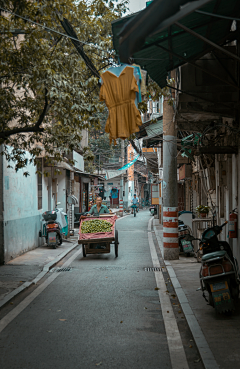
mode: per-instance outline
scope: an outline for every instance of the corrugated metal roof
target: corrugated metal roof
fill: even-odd
[[[146,128],[149,127],[149,133],[151,129],[151,128],[155,123],[160,124],[158,123],[162,124],[163,115],[162,117],[162,115],[153,120],[154,119],[152,119],[143,123],[140,127],[139,132],[136,133],[136,137],[139,138],[137,139],[147,137],[148,135]],[[158,120],[157,121],[157,122],[154,121]]]
[[[147,139],[162,135],[163,133],[163,120],[161,120],[157,122],[147,126],[145,129],[146,129],[147,135],[146,139]]]
[[[166,80],[168,72],[184,64],[189,61],[194,61],[213,49],[213,48],[201,40],[181,29],[173,23],[160,31],[156,30],[146,38],[141,50],[133,54],[134,61],[147,71],[152,79],[157,82],[160,87],[166,86]],[[230,37],[232,21],[228,19],[217,18],[209,15],[193,12],[179,20],[180,23],[217,44],[221,44]],[[213,0],[206,5],[199,8],[201,10],[210,13],[232,17],[239,16],[240,12],[240,0]],[[137,15],[134,15],[120,19],[112,23],[113,38],[113,42],[115,50],[119,55],[119,33],[129,20],[133,19]],[[151,22],[151,19],[145,19],[145,22]],[[175,55],[169,54],[169,50],[176,54]],[[168,5],[171,6],[171,1]],[[168,19],[171,23],[171,18]],[[144,23],[141,25],[144,27]]]

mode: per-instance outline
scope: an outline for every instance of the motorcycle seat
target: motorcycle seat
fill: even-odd
[[[206,261],[214,258],[219,257],[221,258],[225,256],[226,252],[227,251],[221,250],[223,251],[218,251],[210,253],[203,255],[202,260],[202,261]]]

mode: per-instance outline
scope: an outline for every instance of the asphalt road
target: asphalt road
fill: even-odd
[[[86,259],[81,254],[71,263],[72,271],[59,273],[58,277],[46,288],[18,315],[12,320],[0,334],[0,369],[48,369],[52,368],[65,369],[88,369],[98,367],[109,368],[144,369],[171,368],[170,357],[158,293],[155,289],[156,285],[154,273],[145,271],[144,267],[152,267],[152,261],[148,241],[148,229],[149,211],[141,211],[135,218],[131,215],[117,221],[117,228],[119,232],[119,257],[115,258],[113,245],[111,254],[99,255],[87,255]],[[50,278],[54,273],[49,273]]]

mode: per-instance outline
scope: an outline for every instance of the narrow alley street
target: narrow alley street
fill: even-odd
[[[105,369],[240,369],[240,88],[240,0],[31,0],[0,1],[0,108],[0,369],[89,369],[99,367]]]
[[[159,304],[159,295],[154,272],[144,270],[153,266],[149,245],[148,234],[151,233],[149,210],[138,213],[135,219],[131,214],[117,221],[117,228],[119,232],[119,257],[115,258],[113,248],[110,254],[100,255],[89,255],[83,258],[80,245],[68,261],[74,260],[70,263],[71,271],[49,273],[46,279],[32,292],[21,301],[15,300],[13,305],[9,305],[5,311],[1,311],[0,340],[1,353],[0,360],[0,368],[5,369],[46,369],[53,368],[86,369],[101,366],[105,368],[132,368],[136,369],[179,368],[202,368],[202,363],[196,360],[199,356],[184,321],[184,317],[178,314],[180,331],[189,364],[182,361],[174,362],[174,347],[169,347],[162,310],[168,308]],[[180,350],[176,341],[175,348]],[[189,350],[189,342],[193,348]]]

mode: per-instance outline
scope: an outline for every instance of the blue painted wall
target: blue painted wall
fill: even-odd
[[[38,210],[37,181],[36,169],[33,164],[28,164],[26,168],[17,172],[12,168],[8,168],[9,163],[3,157],[3,194],[4,210],[3,214],[4,222],[3,228],[4,234],[4,261],[6,262],[27,251],[36,248],[42,243],[42,239],[39,236],[39,231],[41,228],[41,215],[44,210]],[[23,176],[23,171],[28,171],[30,175],[27,178]],[[26,158],[30,158],[29,154],[26,152]]]

